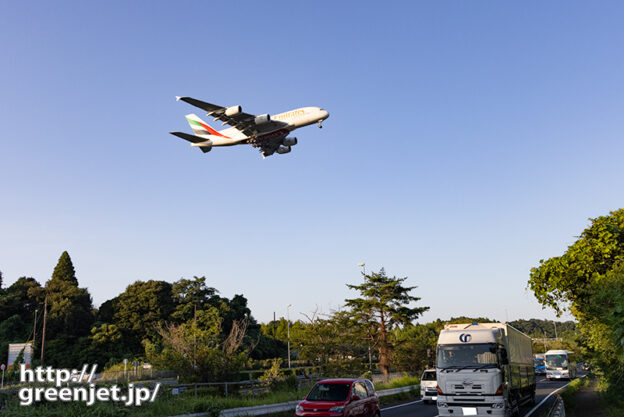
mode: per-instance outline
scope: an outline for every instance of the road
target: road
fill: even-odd
[[[536,406],[525,406],[521,408],[520,417],[537,417],[547,410],[554,400],[555,395],[548,396],[559,389],[567,385],[570,381],[548,381],[545,376],[538,376],[536,394]],[[434,417],[438,416],[437,408],[435,404],[424,404],[422,400],[413,400],[405,403],[382,408],[382,417]]]

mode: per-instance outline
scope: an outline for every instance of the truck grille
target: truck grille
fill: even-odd
[[[482,389],[482,385],[481,385],[473,384],[475,385],[467,386],[466,387],[463,385],[456,385],[453,387],[457,390],[469,390],[473,391],[476,390],[480,390]]]

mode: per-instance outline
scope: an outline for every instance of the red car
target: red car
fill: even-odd
[[[372,382],[366,379],[328,379],[320,381],[314,386],[306,397],[296,406],[295,416],[334,417],[380,417],[379,401],[374,389]]]

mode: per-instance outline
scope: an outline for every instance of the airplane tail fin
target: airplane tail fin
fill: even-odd
[[[171,134],[188,141],[191,142],[191,146],[195,147],[199,147],[204,153],[209,152],[212,148],[213,144],[211,140],[205,137],[196,136],[182,132],[170,132]]]
[[[198,115],[193,114],[189,114],[185,116],[190,126],[196,135],[200,136],[213,135],[218,136],[222,136],[221,134],[211,127],[197,116]]]

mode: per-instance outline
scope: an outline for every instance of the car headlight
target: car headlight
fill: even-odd
[[[344,406],[334,406],[336,407],[332,407],[327,411],[332,412],[342,413],[344,409]]]
[[[298,404],[296,407],[296,411],[299,412],[299,411],[303,411],[303,406],[302,408],[301,404]]]

